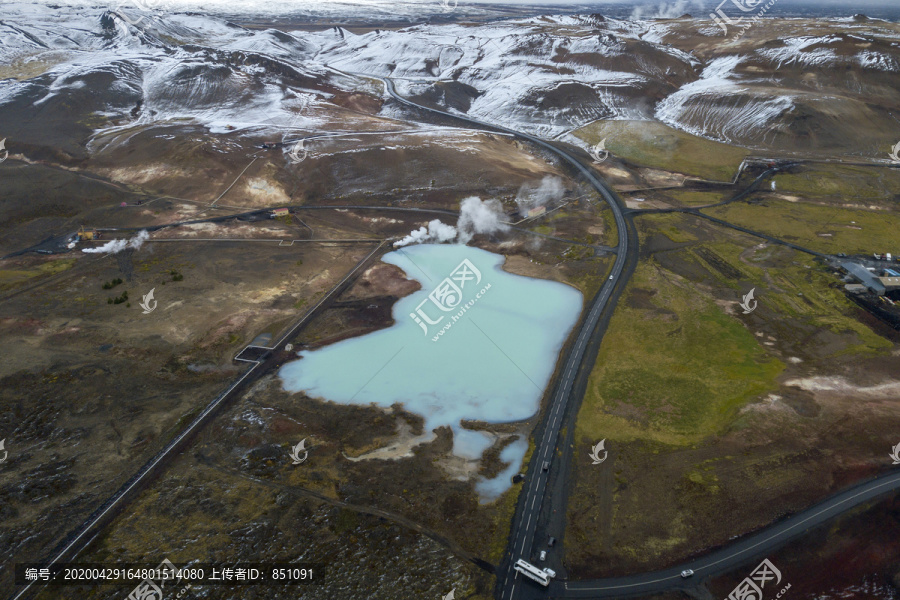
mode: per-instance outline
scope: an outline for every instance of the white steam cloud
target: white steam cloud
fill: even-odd
[[[441,243],[451,241],[457,237],[457,229],[436,219],[428,223],[427,227],[424,226],[418,229],[413,231],[403,239],[394,243],[394,247],[402,247],[410,244],[433,243]]]
[[[631,15],[631,19],[668,18],[676,18],[688,13],[692,7],[702,11],[704,6],[699,0],[676,0],[675,2],[661,3],[656,6],[639,6],[635,7]]]
[[[502,220],[505,216],[500,201],[493,199],[483,201],[473,195],[462,200],[460,207],[460,215],[457,225],[459,233],[459,242],[465,244],[476,234],[487,234],[507,230],[508,226],[504,224]]]
[[[101,246],[93,248],[84,248],[82,251],[86,253],[106,253],[115,254],[127,248],[138,250],[149,237],[149,235],[146,230],[141,230],[135,237],[129,240],[124,240],[114,239]]]
[[[559,177],[545,176],[538,185],[526,183],[522,185],[517,195],[516,201],[520,214],[524,214],[531,209],[540,206],[545,206],[552,202],[560,200],[565,192],[565,188],[562,181]]]
[[[475,195],[462,200],[460,206],[460,215],[456,227],[444,223],[437,219],[433,220],[426,226],[421,227],[400,240],[394,243],[394,247],[402,247],[410,244],[433,243],[443,243],[455,240],[463,244],[468,243],[475,234],[488,234],[500,231],[506,231],[509,227],[502,221],[505,217],[501,204],[496,198],[483,201]]]

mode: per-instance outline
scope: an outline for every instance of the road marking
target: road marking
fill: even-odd
[[[121,493],[117,494],[107,507],[95,518],[45,566],[51,567],[56,563],[98,522],[114,507],[164,459],[174,447],[195,430],[199,423],[222,403],[231,393],[241,383],[260,366],[261,362],[258,361],[250,368],[224,392],[215,399],[189,424],[188,428],[183,431],[170,442],[153,458],[140,469],[132,482]],[[296,330],[300,324],[304,323],[317,308],[342,285],[388,241],[384,239],[377,247],[364,258],[334,287],[286,334],[275,343],[274,347],[281,346]],[[35,582],[30,582],[12,598],[17,600],[30,589]]]
[[[566,152],[537,137],[500,126],[488,124],[469,117],[462,117],[431,108],[421,106],[397,94],[392,79],[375,76],[383,83],[388,94],[402,103],[437,114],[453,116],[495,130],[499,130],[532,142],[547,149],[575,167],[589,182],[613,211],[619,239],[611,280],[604,282],[601,292],[588,314],[588,319],[585,324],[591,323],[590,327],[584,327],[577,338],[563,384],[552,401],[557,405],[554,414],[566,403],[571,392],[570,383],[573,375],[583,360],[583,350],[598,322],[599,317],[606,305],[619,278],[624,270],[625,256],[628,246],[628,231],[624,217],[611,192],[584,166]],[[531,512],[526,530],[517,529],[521,535],[523,551],[529,536],[528,528],[534,511],[533,504],[537,499],[539,487],[543,488],[543,476],[539,473],[529,488],[529,495],[533,496]],[[542,439],[545,446],[545,457],[553,439],[558,438],[558,419],[552,418]],[[514,598],[515,579],[509,597]]]
[[[142,475],[134,480],[128,487],[111,502],[109,506],[105,509],[48,563],[47,567],[52,566],[62,558],[95,524],[124,498],[134,486],[141,482],[146,474],[154,468],[169,452],[161,452],[149,465],[141,471]],[[246,379],[261,363],[257,363],[251,367],[216,400],[208,405],[193,422],[194,426],[188,428],[173,440],[166,448],[171,448],[176,445],[195,428],[197,423],[201,420],[220,404],[222,400],[230,394],[233,389]],[[29,582],[12,600],[20,598],[35,582]]]
[[[775,533],[746,548],[740,550],[718,560],[707,564],[702,564],[694,570],[708,569],[720,563],[734,558],[751,551],[761,545],[773,539],[783,535],[812,519],[824,513],[834,509],[860,496],[871,493],[885,486],[897,484],[897,478],[893,477],[876,486],[863,490],[844,499],[831,506],[824,508],[781,531]],[[565,588],[577,591],[590,591],[619,589],[657,583],[671,579],[678,579],[677,575],[633,584],[625,584],[616,586],[598,587],[580,587],[573,583],[575,587],[569,588],[569,583],[565,582]]]

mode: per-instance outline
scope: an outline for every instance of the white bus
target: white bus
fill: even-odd
[[[518,572],[546,587],[550,584],[551,577],[555,576],[555,572],[549,569],[540,569],[523,559],[518,559],[513,568]]]

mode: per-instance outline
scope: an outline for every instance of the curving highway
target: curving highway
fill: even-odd
[[[501,600],[510,600],[534,593],[535,585],[518,576],[512,565],[520,558],[534,562],[534,541],[536,526],[546,492],[566,408],[592,335],[625,269],[630,238],[621,205],[612,190],[571,154],[534,136],[417,104],[399,95],[390,79],[378,77],[393,98],[407,105],[443,116],[450,116],[488,129],[510,134],[548,150],[576,169],[601,195],[613,211],[618,233],[615,261],[608,279],[594,298],[580,325],[575,341],[564,362],[548,408],[542,434],[536,446],[529,466],[524,493],[520,495],[518,507],[513,523],[507,556],[497,572],[498,596]],[[549,463],[549,467],[545,470],[544,465]]]
[[[755,558],[760,558],[769,551],[821,524],[859,505],[870,501],[884,494],[900,489],[900,471],[895,471],[844,491],[815,506],[691,562],[660,571],[625,577],[571,582],[554,582],[551,586],[551,595],[555,597],[576,598],[601,598],[648,594],[676,588],[692,587],[697,580],[725,573]],[[689,581],[679,575],[683,569],[691,569],[696,573]]]
[[[625,212],[614,192],[571,154],[534,136],[417,104],[399,95],[390,79],[375,77],[383,82],[388,93],[399,102],[419,109],[513,135],[542,147],[556,155],[575,168],[601,195],[613,211],[619,236],[615,261],[609,278],[595,297],[588,312],[581,323],[575,343],[566,358],[549,406],[543,430],[530,462],[524,492],[520,497],[513,523],[507,555],[497,574],[497,597],[501,600],[513,600],[517,598],[600,598],[632,596],[693,587],[705,578],[725,573],[780,546],[810,529],[875,498],[900,489],[900,471],[891,472],[841,492],[817,505],[693,561],[664,570],[617,578],[575,581],[553,581],[549,590],[518,576],[512,566],[519,557],[535,563],[534,537],[553,466],[564,414],[588,346],[599,341],[591,337],[611,299],[616,286],[630,275],[637,249],[636,235],[625,219]],[[718,223],[756,235],[761,235],[695,211],[689,210]],[[798,250],[819,254],[772,237],[771,241],[788,245]],[[681,577],[681,571],[692,568],[694,575],[688,579]],[[768,173],[758,177],[743,195]]]

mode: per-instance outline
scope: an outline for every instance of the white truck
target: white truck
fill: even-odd
[[[513,568],[518,572],[546,587],[549,585],[551,578],[555,577],[556,573],[550,568],[541,569],[522,559],[518,559]]]

